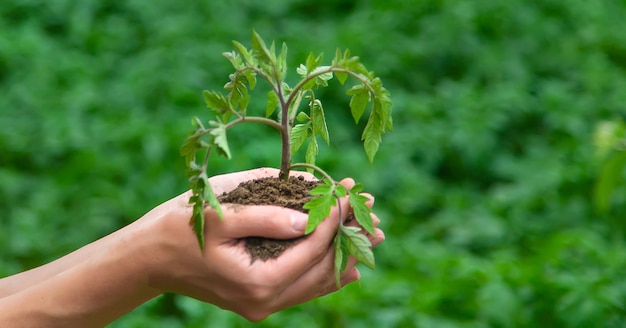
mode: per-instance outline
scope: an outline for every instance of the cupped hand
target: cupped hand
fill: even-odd
[[[277,239],[289,239],[303,237],[308,215],[294,210],[268,205],[250,206],[222,204],[224,217],[221,221],[212,209],[206,208],[205,247],[200,251],[194,234],[188,223],[192,211],[187,202],[190,194],[186,193],[164,204],[153,213],[161,218],[161,232],[167,236],[167,241],[159,251],[160,255],[151,276],[151,284],[163,292],[173,292],[189,296],[235,312],[252,321],[260,320],[275,312],[310,300],[337,290],[334,278],[334,253],[332,245],[340,220],[346,220],[349,211],[341,211],[343,217],[339,217],[338,207],[333,207],[330,216],[320,224],[314,232],[286,250],[279,257],[265,261],[259,260],[252,262],[244,247],[243,238],[253,236]],[[209,180],[216,194],[230,191],[243,181],[279,175],[277,169],[264,168],[216,176]],[[355,266],[357,261],[351,258],[341,278],[342,286],[358,279],[360,275]],[[374,247],[384,240],[384,233],[376,227],[374,236],[368,235]],[[354,185],[354,180],[344,179],[341,183],[349,189]],[[293,172],[292,175],[302,175],[309,180],[315,177],[305,172]],[[347,199],[340,199],[342,209],[350,208]],[[372,207],[374,199],[371,195],[365,194],[370,200],[367,205]],[[375,226],[381,221],[373,214]]]

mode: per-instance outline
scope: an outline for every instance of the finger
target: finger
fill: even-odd
[[[334,269],[334,250],[331,246],[327,251],[322,261],[321,261],[302,275],[282,292],[276,300],[277,304],[275,306],[282,309],[297,305],[318,297],[337,291],[340,288],[336,285]],[[340,285],[342,287],[360,278],[360,272],[355,268],[356,262],[355,258],[350,258],[347,264],[345,272],[340,276]]]
[[[368,236],[369,239],[372,244],[372,248],[376,247],[377,246],[385,240],[385,235],[383,230],[377,228],[376,230],[375,228],[375,235],[373,236]]]
[[[378,216],[374,213],[371,213],[371,215],[374,227],[376,227],[380,224],[380,220]]]
[[[313,267],[324,258],[329,248],[332,248],[332,242],[337,232],[340,219],[345,220],[348,211],[342,211],[342,217],[339,217],[339,212],[337,206],[332,208],[330,216],[320,223],[316,230],[301,241],[285,251],[282,255],[275,259],[273,266],[281,268],[281,285],[285,286],[289,285],[303,274]],[[344,198],[339,201],[343,208],[347,208],[348,204],[348,200]],[[256,261],[253,265],[257,265]]]
[[[355,181],[351,178],[343,178],[339,183],[349,190],[350,189],[355,185]]]
[[[303,236],[308,218],[307,214],[291,209],[268,205],[251,206],[234,204],[223,204],[222,208],[224,215],[224,219],[220,220],[216,218],[209,220],[208,229],[207,233],[217,236],[224,239],[238,239],[246,237],[262,237],[274,239],[290,239]],[[214,218],[216,216],[212,210],[209,210]]]

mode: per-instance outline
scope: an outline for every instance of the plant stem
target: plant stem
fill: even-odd
[[[250,122],[259,123],[267,125],[274,128],[280,132],[283,133],[283,126],[273,120],[262,117],[251,116],[251,117],[244,116],[230,122],[224,126],[227,130],[228,129],[237,125],[241,123]]]
[[[315,165],[307,163],[296,163],[291,165],[290,165],[289,169],[297,167],[309,168],[321,174],[324,178],[328,180],[334,185],[337,183],[332,179],[330,175],[320,168]]]
[[[279,178],[285,181],[288,181],[291,161],[291,146],[290,142],[291,124],[289,117],[289,106],[290,102],[287,102],[283,94],[281,83],[277,83],[276,88],[276,92],[280,102],[281,110],[281,143],[282,147],[281,154],[281,160]]]
[[[371,86],[368,78],[362,74],[356,73],[348,69],[338,67],[334,66],[328,66],[326,69],[318,71],[314,74],[308,75],[303,79],[293,88],[287,101],[288,103],[292,102],[295,96],[302,87],[311,80],[321,75],[328,73],[336,73],[338,72],[345,73],[360,81],[374,96],[375,92]]]

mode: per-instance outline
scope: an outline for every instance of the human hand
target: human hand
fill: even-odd
[[[340,220],[346,220],[350,211],[343,211],[341,219],[335,206],[330,217],[322,222],[315,231],[275,259],[251,262],[249,254],[245,252],[242,238],[253,236],[278,239],[289,239],[303,236],[308,215],[294,210],[273,206],[248,206],[223,204],[224,219],[220,220],[214,210],[206,209],[205,237],[205,248],[201,253],[194,235],[187,223],[192,212],[188,204],[189,192],[178,197],[163,204],[147,215],[158,215],[161,219],[161,231],[167,237],[159,252],[158,259],[151,274],[151,285],[163,292],[173,292],[189,296],[235,312],[252,321],[260,320],[275,312],[327,294],[337,290],[334,278],[334,254],[332,244]],[[278,169],[257,169],[212,177],[209,181],[217,195],[233,189],[241,182],[258,178],[278,175]],[[342,286],[359,279],[360,275],[355,266],[357,261],[351,258],[340,280]],[[374,247],[384,240],[384,233],[377,227],[375,236],[368,236]],[[344,179],[341,183],[349,189],[355,184],[352,179]],[[292,172],[308,179],[315,179],[312,175],[305,172]],[[350,208],[347,199],[341,199],[342,208]],[[365,194],[370,200],[367,205],[372,207],[374,200],[371,195]],[[375,227],[381,221],[373,214]],[[350,221],[348,225],[355,225],[357,221]]]

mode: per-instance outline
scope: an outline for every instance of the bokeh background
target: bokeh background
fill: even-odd
[[[626,6],[623,1],[546,0],[530,1],[365,0],[201,1],[2,0],[0,10],[0,277],[45,263],[128,224],[158,204],[187,189],[183,161],[178,152],[194,115],[211,118],[202,100],[202,89],[220,90],[232,68],[220,53],[232,50],[232,39],[249,45],[252,28],[268,39],[288,43],[291,77],[310,51],[326,53],[328,63],[336,47],[348,48],[381,77],[393,96],[395,130],[385,137],[374,165],[368,163],[359,140],[362,127],[352,124],[345,89],[336,84],[319,94],[325,103],[332,144],[321,147],[318,162],[336,177],[352,176],[377,197],[375,209],[382,219],[388,240],[376,249],[377,270],[362,269],[362,281],[334,294],[285,311],[254,324],[210,305],[173,294],[155,299],[115,322],[112,327],[622,327],[626,321],[626,223],[626,192],[619,185],[608,193],[608,209],[600,212],[593,205],[593,187],[603,165],[595,155],[594,134],[601,122],[626,119]],[[248,127],[229,135],[234,159],[214,161],[214,174],[263,166],[278,166],[279,145],[273,131]]]

